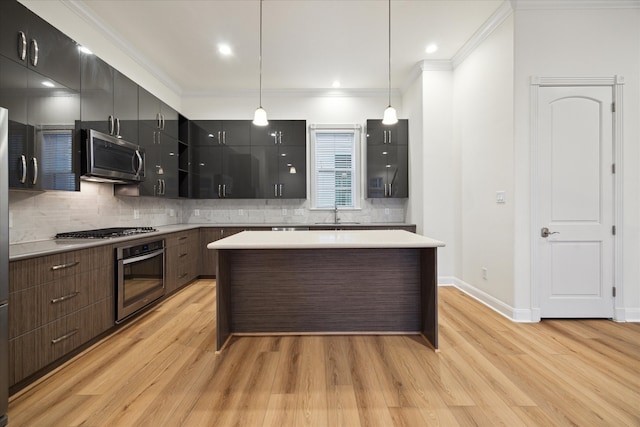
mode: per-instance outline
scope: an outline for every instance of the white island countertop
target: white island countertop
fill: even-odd
[[[207,249],[286,249],[371,248],[424,248],[445,247],[444,243],[440,241],[403,230],[342,230],[338,231],[245,231],[207,244]]]

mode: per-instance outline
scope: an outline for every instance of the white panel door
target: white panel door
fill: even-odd
[[[540,313],[543,318],[582,318],[586,317],[609,318],[613,316],[613,259],[614,237],[612,231],[614,213],[613,138],[612,87],[541,87],[539,91],[538,128],[539,146],[537,158],[536,183],[538,189],[535,204],[540,227],[535,231],[537,241],[536,274],[540,300]]]

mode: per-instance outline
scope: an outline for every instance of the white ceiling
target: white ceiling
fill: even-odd
[[[139,62],[175,90],[183,94],[232,90],[257,90],[259,69],[259,0],[252,0],[76,0],[80,10],[132,53]],[[265,0],[263,4],[263,90],[330,88],[334,80],[340,80],[342,88],[361,89],[385,89],[388,84],[388,5],[386,0]],[[463,45],[499,7],[503,0],[393,0],[391,4],[392,60],[392,87],[397,88],[405,85],[418,64],[426,59],[451,59]],[[217,50],[218,43],[229,43],[234,53],[229,57],[222,57]],[[424,53],[429,43],[437,43],[440,49],[434,54]]]

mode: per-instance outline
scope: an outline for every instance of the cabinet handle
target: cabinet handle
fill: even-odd
[[[223,145],[226,145],[226,131],[224,131],[222,132],[223,140]]]
[[[26,59],[27,51],[27,40],[26,35],[23,31],[19,31],[18,34],[18,55],[21,61],[23,61]]]
[[[166,183],[165,179],[162,179],[162,194],[163,196],[166,195]]]
[[[387,132],[385,129],[383,132],[383,144],[387,144]]]
[[[68,339],[75,335],[80,330],[77,328],[72,331],[68,333],[57,338],[52,339],[51,342],[52,344],[56,344]]]
[[[278,132],[276,131],[274,131],[272,135],[273,135],[274,139],[274,145],[277,145],[278,143]]]
[[[56,298],[55,298],[51,300],[51,304],[54,304],[62,302],[73,298],[80,294],[79,290],[78,292],[77,290],[76,292]]]
[[[160,114],[161,122],[161,129],[164,130],[165,128],[165,119],[163,114]]]
[[[227,198],[226,197],[226,184],[223,184],[222,189],[222,191],[223,197]]]
[[[21,185],[26,183],[27,175],[27,161],[25,155],[21,155],[21,166],[22,170],[20,180]]]
[[[391,144],[392,142],[392,133],[390,129],[388,132],[388,144]]]
[[[384,187],[384,197],[387,197],[387,185],[385,182]]]
[[[283,193],[283,184],[279,184],[279,197],[282,197]]]
[[[278,140],[279,142],[277,143],[282,144],[282,131],[279,131],[278,134]]]
[[[392,183],[389,183],[389,190],[388,197],[392,197]]]
[[[158,113],[160,112],[156,113],[156,126],[159,130],[161,128],[160,117],[160,113]]]
[[[118,118],[116,118],[115,121],[116,126],[115,133],[116,136],[120,137],[120,119]]]
[[[33,66],[37,66],[38,65],[39,55],[39,49],[37,40],[33,39],[32,40],[31,44],[32,46],[32,50],[31,61]]]
[[[75,261],[69,263],[57,265],[52,266],[50,270],[55,271],[59,270],[73,267],[79,264],[81,262],[77,261]]]
[[[183,236],[178,238],[180,239],[178,240],[182,240],[180,241],[185,240],[189,238],[187,236]]]
[[[219,145],[222,144],[221,133],[221,131],[218,131],[218,143]]]
[[[114,134],[114,119],[112,115],[109,115],[108,119],[109,125],[109,134],[112,135]]]
[[[188,273],[184,273],[178,277],[178,279],[182,279],[188,275]]]
[[[184,254],[180,254],[179,257],[179,258],[183,258],[189,254],[187,253],[182,253]]]
[[[274,197],[278,197],[278,191],[277,184],[274,184]]]
[[[221,189],[222,191],[222,185],[219,184],[218,187],[218,197],[221,198],[222,198]]]
[[[38,164],[37,158],[33,157],[32,159],[33,173],[32,185],[36,185],[37,183],[39,173]]]
[[[142,156],[139,150],[135,150],[135,155],[138,161],[138,164],[137,169],[134,165],[134,169],[136,173],[136,175],[140,175],[141,172],[143,167],[144,163]]]

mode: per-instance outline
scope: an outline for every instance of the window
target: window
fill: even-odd
[[[358,170],[360,132],[358,126],[332,126],[328,127],[317,125],[311,127],[312,157],[312,203],[314,208],[322,209],[329,208],[359,208]]]

